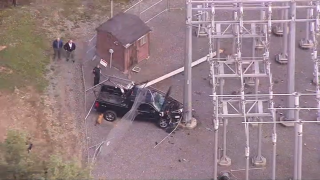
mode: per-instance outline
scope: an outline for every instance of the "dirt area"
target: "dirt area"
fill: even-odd
[[[18,0],[18,7],[6,6],[1,6],[5,10],[0,12],[7,16],[2,16],[1,21],[9,24],[3,28],[9,32],[12,23],[19,23],[19,13],[30,15],[31,18],[27,25],[32,24],[36,24],[36,29],[29,30],[45,37],[39,41],[45,42],[45,46],[35,46],[34,38],[36,34],[23,34],[15,30],[21,27],[14,28],[14,33],[8,34],[6,39],[1,39],[1,46],[7,46],[0,54],[0,85],[1,89],[0,96],[0,142],[5,139],[6,131],[11,128],[20,129],[28,133],[33,144],[33,152],[40,154],[44,157],[53,153],[62,153],[67,159],[74,158],[82,161],[82,154],[85,142],[83,122],[84,115],[83,86],[80,66],[84,49],[84,44],[94,32],[94,27],[108,18],[109,13],[109,1],[102,0],[86,1],[69,1],[32,0],[21,3]],[[65,59],[53,61],[52,57],[51,42],[55,37],[60,37],[65,42],[69,39],[73,39],[77,46],[75,63],[65,61]],[[115,12],[124,7],[126,2],[120,2],[116,4]],[[40,59],[37,54],[31,54],[30,51],[42,54]],[[43,79],[38,79],[41,75],[46,75]],[[26,65],[22,64],[23,61],[29,62]],[[16,52],[21,49],[26,51]],[[28,46],[29,50],[23,47]]]

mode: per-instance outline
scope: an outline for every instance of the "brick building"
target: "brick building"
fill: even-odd
[[[112,58],[112,66],[124,72],[126,72],[133,66],[145,59],[148,59],[150,55],[150,34],[151,30],[138,16],[126,13],[119,13],[101,25],[97,29],[97,40],[96,45],[97,53],[98,57],[108,61],[110,64],[110,49],[114,50],[113,51]]]

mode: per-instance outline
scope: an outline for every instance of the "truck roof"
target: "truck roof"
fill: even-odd
[[[125,102],[125,100],[120,89],[113,86],[105,85],[103,85],[100,90],[100,92],[98,96],[97,101],[114,104],[116,105],[123,106],[127,106]]]
[[[117,95],[111,94],[108,92],[100,92],[100,93],[97,100],[106,102],[114,104],[123,104],[124,100],[121,96]]]

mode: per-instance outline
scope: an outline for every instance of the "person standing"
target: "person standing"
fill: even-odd
[[[69,61],[70,58],[73,62],[75,62],[74,57],[74,52],[76,48],[75,42],[74,44],[72,40],[69,40],[64,46],[64,48],[67,54],[66,55],[66,61]]]
[[[63,45],[63,41],[59,38],[55,39],[53,42],[53,46],[52,44],[54,51],[54,61],[58,56],[59,61],[61,58],[61,52]]]
[[[100,83],[100,78],[101,70],[99,64],[93,69],[94,79],[94,86],[95,86]]]

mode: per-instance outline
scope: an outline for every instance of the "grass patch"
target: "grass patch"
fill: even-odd
[[[14,9],[8,9],[0,12],[0,21],[1,25],[0,38],[0,45],[4,45],[8,47],[0,52],[0,66],[10,69],[13,73],[0,72],[0,89],[5,90],[12,90],[15,86],[19,88],[30,85],[36,87],[38,91],[43,91],[47,84],[44,74],[45,74],[46,66],[50,61],[49,56],[45,54],[49,47],[49,43],[45,41],[44,32],[37,31],[37,16],[31,12],[21,8],[16,8]]]
[[[58,1],[60,7],[61,5],[62,9],[61,15],[69,20],[73,21],[74,20],[76,19],[79,13],[79,7],[81,7],[81,1],[77,0],[66,0],[68,1],[62,0],[64,1]]]

